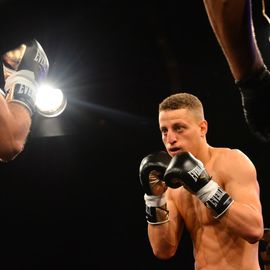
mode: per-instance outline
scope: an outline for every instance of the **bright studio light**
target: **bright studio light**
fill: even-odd
[[[64,96],[63,92],[59,89],[54,88],[48,85],[43,85],[38,89],[36,97],[36,106],[39,113],[40,114],[45,117],[55,117],[59,115],[65,110],[67,103],[66,97]]]

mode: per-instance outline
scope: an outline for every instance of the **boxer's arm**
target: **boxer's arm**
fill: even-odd
[[[4,89],[0,93],[0,161],[8,161],[14,159],[23,149],[30,130],[32,116],[35,112],[35,102],[37,89],[40,83],[46,78],[49,67],[49,62],[45,52],[37,40],[33,39],[26,44],[22,44],[18,47],[7,52],[1,57],[3,64],[3,73],[5,81]]]
[[[175,205],[173,200],[170,194],[172,190],[168,189],[166,193],[167,205],[169,212],[169,222],[157,225],[148,224],[148,235],[149,239],[153,252],[155,256],[161,259],[168,259],[174,256],[183,233],[184,223],[176,206]]]
[[[223,169],[224,187],[234,200],[234,202],[225,214],[219,219],[228,229],[246,240],[250,243],[254,243],[260,240],[263,235],[263,221],[259,190],[259,186],[257,181],[256,170],[251,161],[241,152],[237,150],[232,150],[226,156],[220,165]]]
[[[240,80],[248,76],[257,70],[264,66],[263,60],[256,41],[252,17],[251,4],[251,0],[241,0],[237,1],[233,0],[204,0],[204,4],[207,12],[208,18],[216,38],[223,51],[235,80]]]
[[[8,103],[0,93],[0,161],[9,161],[15,158],[23,149],[30,127],[31,123],[31,119],[28,110],[23,106],[18,103]]]
[[[144,197],[146,208],[146,218],[148,225],[148,236],[154,255],[161,259],[168,259],[175,254],[182,233],[183,227],[180,215],[177,208],[174,204],[173,199],[171,195],[171,191],[166,189],[168,188],[163,180],[164,173],[171,159],[167,152],[162,151],[158,151],[143,158],[140,165],[139,172],[140,182],[145,193]]]

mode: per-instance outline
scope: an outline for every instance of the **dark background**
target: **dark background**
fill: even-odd
[[[143,194],[138,177],[138,170],[141,159],[153,151],[163,148],[157,122],[158,103],[170,93],[187,91],[196,95],[202,100],[209,125],[208,141],[210,145],[238,148],[248,155],[257,168],[266,227],[270,227],[269,198],[269,144],[259,142],[249,133],[242,115],[240,96],[224,58],[208,22],[202,1],[124,1],[103,0],[88,2],[79,0],[75,3],[39,2],[32,4],[26,1],[1,1],[0,54],[33,37],[41,43],[48,56],[50,63],[49,80],[63,90],[68,100],[68,106],[61,116],[51,119],[45,119],[36,114],[33,118],[33,126],[24,150],[15,160],[0,166],[0,207],[1,211],[0,268],[5,269],[103,269],[110,267],[121,269],[193,269],[192,246],[186,233],[175,257],[167,261],[160,261],[153,256],[147,237],[147,224],[145,220]],[[270,54],[268,37],[269,27],[260,12],[260,5],[254,1],[254,17],[258,41],[267,64]]]

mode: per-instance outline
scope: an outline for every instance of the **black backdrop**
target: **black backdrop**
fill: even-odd
[[[0,165],[1,231],[1,255],[0,264],[3,269],[65,269],[69,267],[76,269],[104,269],[109,266],[121,269],[179,269],[180,265],[186,270],[193,269],[192,245],[186,233],[176,256],[168,261],[160,261],[153,256],[147,237],[147,225],[145,220],[143,195],[138,178],[138,170],[141,159],[151,152],[162,148],[157,122],[157,107],[162,98],[176,91],[188,91],[199,96],[205,105],[205,113],[209,123],[208,141],[211,145],[238,148],[248,155],[257,168],[266,227],[270,226],[268,194],[269,186],[269,145],[258,142],[249,132],[245,124],[241,109],[240,98],[224,58],[211,30],[201,1],[189,1],[181,2],[172,0],[164,2],[152,1],[117,1],[103,0],[89,3],[86,7],[84,2],[78,1],[74,4],[61,4],[57,7],[51,2],[34,5],[29,2],[1,1],[2,17],[0,51],[5,51],[32,37],[37,38],[43,46],[50,60],[49,79],[63,89],[68,99],[67,110],[56,119],[44,119],[38,115],[34,115],[32,129],[23,152],[14,161]],[[256,29],[266,62],[269,63],[267,34],[269,30],[255,5]]]

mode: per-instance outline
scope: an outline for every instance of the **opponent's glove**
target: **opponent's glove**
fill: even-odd
[[[261,69],[247,78],[236,82],[236,84],[240,91],[242,103],[245,119],[249,128],[254,135],[262,141],[270,141],[270,119],[268,116],[269,112],[269,108],[268,101],[270,97],[270,73],[264,65]]]
[[[17,48],[6,53],[2,56],[4,76],[5,80],[5,84],[4,89],[7,101],[18,102],[25,106],[29,110],[31,117],[35,110],[35,105],[36,95],[37,89],[39,85],[46,77],[48,72],[49,66],[49,62],[45,52],[37,40],[35,39],[26,44],[23,44]]]
[[[214,218],[219,218],[222,214],[226,212],[233,202],[233,199],[214,181],[211,178],[206,171],[202,162],[194,157],[191,153],[185,151],[184,153],[174,156],[168,166],[166,171],[164,175],[164,179],[168,187],[174,188],[182,185],[189,191],[194,194],[209,208],[213,210],[214,214]]]
[[[146,219],[148,223],[153,224],[161,224],[167,222],[169,219],[169,212],[167,209],[165,194],[167,188],[164,181],[162,179],[171,158],[166,152],[162,151],[158,151],[145,157],[141,162],[139,170],[139,176],[142,187],[145,193],[144,197],[146,206]]]

